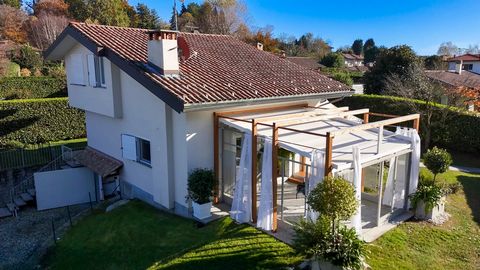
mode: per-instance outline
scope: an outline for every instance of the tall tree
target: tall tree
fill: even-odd
[[[3,39],[7,39],[11,40],[15,42],[22,43],[26,42],[27,37],[26,33],[23,29],[24,25],[28,18],[25,12],[17,8],[7,5],[0,5],[0,37]]]
[[[22,1],[20,0],[0,0],[0,5],[6,5],[19,9],[22,5]]]
[[[352,46],[352,50],[354,54],[358,55],[362,55],[363,53],[363,40],[361,39],[357,39],[353,42]]]
[[[381,49],[376,59],[375,65],[368,71],[364,74],[365,84],[365,93],[372,94],[377,94],[384,93],[385,89],[385,81],[387,77],[393,74],[396,74],[401,77],[411,66],[418,63],[419,59],[411,47],[404,45],[396,46],[389,49]]]
[[[178,30],[178,13],[176,5],[176,1],[174,1],[173,9],[172,10],[172,14],[169,22],[170,24],[170,29],[173,30]]]
[[[125,0],[89,0],[87,6],[89,14],[89,21],[95,22],[106,25],[119,26],[123,26],[125,27],[130,25],[130,19],[127,12],[125,8]]]
[[[136,27],[148,29],[155,29],[159,27],[159,18],[157,13],[154,9],[150,9],[144,4],[139,3],[136,7]]]
[[[41,1],[37,1],[33,7],[33,11],[35,16],[38,16],[43,13],[55,16],[67,16],[68,12],[68,4],[66,4],[64,0],[39,0]]]
[[[374,40],[371,38],[369,38],[365,43],[363,47],[364,58],[364,62],[367,63],[371,63],[375,62],[375,59],[378,53],[378,48],[375,44]]]
[[[458,47],[450,41],[446,42],[441,43],[437,52],[438,55],[443,56],[452,56],[456,54],[459,54],[460,52]]]
[[[68,4],[68,17],[74,19],[78,21],[84,21],[89,17],[89,13],[87,8],[87,4],[85,0],[65,0],[65,3]]]
[[[55,41],[58,36],[64,29],[68,24],[68,20],[66,16],[59,16],[52,13],[42,12],[37,16],[30,19],[29,23],[30,29],[29,33],[29,37],[33,44],[38,48],[42,50],[46,49]]]

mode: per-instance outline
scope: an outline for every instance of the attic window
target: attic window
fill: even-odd
[[[95,87],[106,87],[106,84],[104,68],[104,59],[103,57],[99,57],[92,54],[88,55],[87,56],[88,72],[89,82],[90,86]]]

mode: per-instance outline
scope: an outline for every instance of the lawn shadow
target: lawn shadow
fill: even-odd
[[[476,177],[461,175],[456,179],[462,184],[466,199],[468,205],[472,211],[474,220],[476,223],[480,225],[480,181],[478,177]]]

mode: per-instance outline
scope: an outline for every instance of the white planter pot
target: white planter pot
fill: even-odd
[[[442,197],[439,203],[430,211],[426,212],[425,205],[426,204],[422,201],[418,202],[417,205],[416,209],[415,216],[417,219],[426,220],[436,220],[440,217],[445,214],[445,206],[446,196]]]
[[[211,217],[211,212],[212,202],[207,203],[203,204],[198,204],[194,202],[192,203],[193,207],[193,213],[194,217],[201,220],[204,219]]]

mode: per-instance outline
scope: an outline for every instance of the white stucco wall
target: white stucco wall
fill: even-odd
[[[37,210],[43,210],[90,202],[90,197],[92,201],[96,200],[96,193],[94,173],[87,168],[73,168],[69,169],[60,170],[36,173],[34,175],[36,194]]]
[[[104,58],[105,87],[93,87],[89,85],[87,62],[87,55],[92,54],[89,50],[81,45],[79,44],[72,48],[65,59],[65,63],[67,70],[67,81],[69,100],[71,106],[111,117],[121,117],[122,109],[118,99],[119,92],[114,90],[114,83],[112,69],[112,64],[108,59]],[[83,73],[84,81],[84,85],[72,84],[72,72],[79,72]],[[77,62],[73,63],[76,59],[69,57],[71,55],[82,55],[83,63]]]
[[[120,175],[121,180],[130,183],[153,196],[154,201],[167,208],[174,208],[174,198],[172,194],[174,190],[173,184],[174,180],[168,173],[169,163],[174,161],[168,157],[167,145],[167,121],[172,121],[166,118],[166,110],[171,110],[161,100],[152,94],[123,71],[119,71],[119,77],[115,78],[121,90],[123,114],[123,118],[114,118],[86,111],[87,133],[89,146],[93,147],[124,162],[124,166]],[[121,139],[122,133],[145,139],[150,141],[151,153],[151,167],[122,158]],[[176,123],[181,127],[181,119]]]

